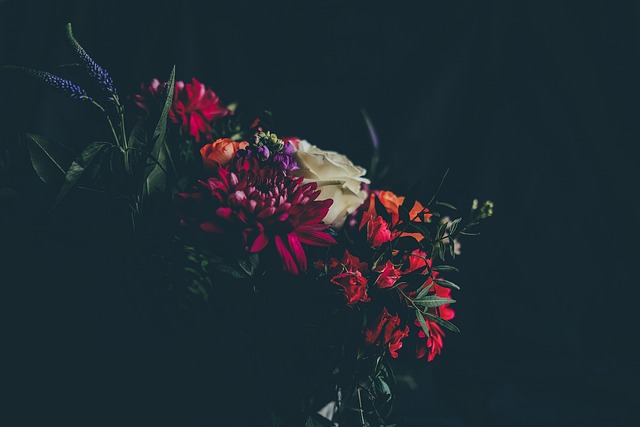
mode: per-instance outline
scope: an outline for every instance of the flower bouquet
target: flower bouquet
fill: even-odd
[[[67,25],[67,40],[77,59],[75,81],[43,71],[7,65],[3,70],[28,74],[100,114],[107,137],[74,148],[39,135],[27,134],[21,143],[3,150],[0,166],[5,177],[18,170],[27,178],[2,182],[2,204],[12,204],[20,215],[27,199],[30,211],[53,235],[78,244],[108,261],[111,276],[137,291],[141,309],[160,333],[178,340],[203,343],[198,349],[211,363],[214,388],[223,391],[209,401],[213,420],[225,425],[316,426],[357,425],[390,426],[402,418],[394,403],[394,380],[391,359],[414,356],[431,362],[441,352],[446,331],[455,331],[452,291],[460,289],[451,279],[461,236],[474,235],[480,221],[492,215],[492,203],[473,201],[469,214],[458,218],[456,208],[441,200],[438,192],[426,198],[419,186],[403,197],[377,186],[378,143],[373,145],[370,174],[340,153],[324,150],[299,137],[276,135],[268,111],[223,104],[212,90],[194,78],[190,82],[176,81],[174,69],[164,82],[157,79],[141,85],[139,93],[121,99],[110,76],[81,47]]]

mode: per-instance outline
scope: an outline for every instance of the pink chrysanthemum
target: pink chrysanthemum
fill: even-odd
[[[206,181],[201,181],[200,186],[195,192],[178,194],[187,204],[182,221],[186,225],[196,225],[204,232],[224,235],[239,242],[250,253],[260,252],[272,243],[282,259],[284,269],[294,274],[307,269],[307,259],[302,244],[317,246],[327,246],[337,243],[326,231],[329,226],[322,222],[333,200],[316,201],[319,192],[315,183],[302,184],[302,178],[290,177],[272,168],[242,168],[234,173],[227,168],[221,167],[214,170],[214,175]]]

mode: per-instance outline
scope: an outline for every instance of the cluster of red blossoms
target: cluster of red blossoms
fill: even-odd
[[[284,270],[296,275],[307,271],[308,262],[305,246],[331,246],[340,244],[323,220],[334,202],[331,198],[319,199],[321,192],[318,185],[335,185],[351,177],[323,176],[324,181],[306,180],[295,175],[297,146],[289,140],[283,140],[270,133],[256,133],[254,141],[235,141],[225,138],[213,141],[211,122],[232,113],[221,105],[215,93],[193,78],[191,83],[176,82],[174,99],[168,119],[180,127],[182,136],[201,142],[198,147],[202,161],[202,177],[190,190],[177,195],[181,224],[229,247],[253,254],[272,249],[279,255]],[[365,345],[386,349],[394,359],[403,345],[403,340],[411,335],[417,337],[416,356],[431,361],[442,350],[444,331],[435,319],[451,320],[455,314],[447,302],[423,307],[422,322],[410,314],[417,300],[426,295],[451,302],[450,289],[439,285],[435,279],[438,273],[432,269],[432,260],[420,249],[400,251],[394,247],[399,238],[412,238],[418,242],[425,238],[422,234],[406,227],[407,221],[418,224],[430,222],[432,214],[417,201],[409,208],[402,206],[406,199],[388,191],[370,191],[359,208],[350,214],[348,224],[344,228],[361,235],[365,249],[361,252],[376,255],[367,263],[345,249],[341,259],[331,258],[314,262],[315,267],[323,272],[329,286],[338,286],[344,295],[347,306],[367,312],[363,337]],[[154,79],[134,98],[137,104],[146,111],[167,86]],[[357,170],[349,167],[341,169],[336,165],[350,163],[347,158],[337,159],[338,153],[316,150],[311,154],[315,160],[304,162],[321,168],[324,163],[333,166],[328,170]],[[400,209],[410,210],[402,220]],[[351,250],[359,253],[361,248],[357,246]],[[322,175],[321,171],[314,171],[314,176]],[[381,300],[372,301],[373,294]]]
[[[397,265],[388,260],[373,271],[369,270],[369,265],[345,250],[343,259],[330,258],[326,264],[322,261],[316,261],[316,267],[325,271],[331,283],[341,287],[348,305],[353,306],[359,303],[369,303],[371,299],[367,291],[372,287],[401,295],[405,298],[407,308],[410,304],[409,300],[427,288],[432,290],[433,294],[441,298],[451,299],[451,290],[437,284],[434,280],[438,275],[437,271],[431,270],[432,260],[426,257],[426,253],[418,249],[402,256],[403,261]],[[388,348],[390,356],[397,358],[399,349],[403,346],[402,340],[414,330],[419,339],[416,345],[416,357],[421,358],[426,355],[428,361],[432,361],[441,351],[445,334],[440,325],[430,318],[426,318],[425,322],[430,336],[426,335],[417,319],[410,325],[397,314],[393,314],[384,305],[378,315],[370,318],[364,332],[365,343]],[[369,206],[363,214],[360,229],[365,231],[367,241],[374,249],[397,238],[408,236],[418,239],[415,233],[400,232],[394,228],[399,221],[398,208],[405,199],[387,191],[382,191],[371,195]],[[437,307],[427,308],[428,312],[447,321],[453,319],[455,313],[448,303]],[[422,274],[429,271],[420,287],[413,290],[409,290],[409,284],[403,280],[410,274]],[[378,198],[391,216],[390,222],[375,214],[374,198]],[[415,217],[424,212],[426,218],[431,217],[417,201],[412,210]]]

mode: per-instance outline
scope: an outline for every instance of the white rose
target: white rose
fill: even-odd
[[[304,182],[316,182],[320,191],[319,200],[333,199],[333,203],[323,221],[338,229],[342,227],[348,215],[357,209],[367,199],[367,193],[361,187],[362,183],[371,183],[368,179],[363,177],[366,173],[365,169],[355,165],[345,156],[336,152],[323,150],[305,140],[300,140],[294,157],[299,167],[293,174],[304,178]]]

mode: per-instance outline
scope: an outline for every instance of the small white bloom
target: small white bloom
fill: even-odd
[[[367,199],[367,192],[361,189],[363,183],[371,183],[365,176],[367,170],[355,165],[345,156],[336,152],[323,150],[305,140],[300,140],[294,157],[299,167],[293,174],[304,178],[304,182],[316,182],[321,193],[317,200],[333,199],[333,204],[323,221],[338,229],[342,227],[348,215],[357,209]]]

